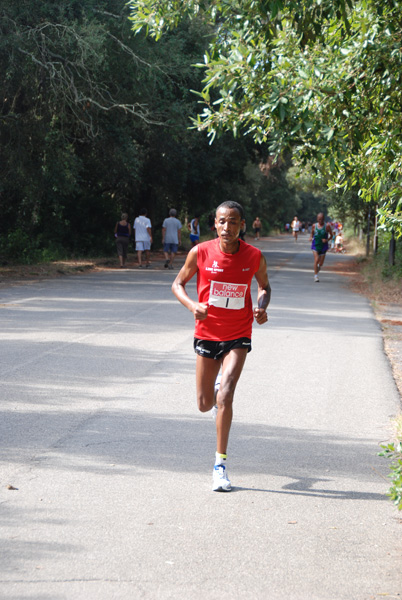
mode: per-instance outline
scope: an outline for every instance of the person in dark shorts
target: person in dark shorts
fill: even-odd
[[[319,278],[318,274],[324,263],[326,253],[328,250],[328,244],[333,235],[332,230],[329,224],[325,224],[325,216],[322,212],[317,215],[317,222],[312,227],[310,241],[312,242],[311,247],[314,257],[314,282],[319,282]]]
[[[116,223],[114,231],[116,242],[116,246],[120,264],[120,268],[124,268],[126,263],[128,251],[129,241],[131,234],[131,226],[128,221],[128,213],[122,213],[120,221]]]
[[[253,226],[255,236],[255,240],[259,240],[260,238],[260,233],[262,225],[261,221],[258,216],[256,218],[253,223],[252,228]]]
[[[194,314],[195,321],[196,383],[198,408],[202,412],[210,411],[216,405],[216,420],[217,444],[213,474],[213,491],[231,491],[231,485],[226,472],[227,449],[232,419],[232,409],[234,393],[248,353],[251,349],[251,336],[253,319],[260,325],[268,321],[267,312],[271,294],[265,258],[260,250],[238,239],[244,223],[244,212],[242,206],[236,202],[228,201],[221,204],[216,211],[215,225],[218,237],[213,240],[201,243],[190,250],[185,263],[172,285],[172,291],[181,303]],[[198,301],[192,300],[187,294],[186,285],[197,274]],[[258,282],[257,307],[253,308],[250,287],[254,276]],[[221,367],[222,371],[219,389],[214,388]]]
[[[200,239],[200,230],[199,217],[195,216],[188,225],[188,227],[190,234],[190,240],[192,244],[192,246],[194,246],[198,244]]]

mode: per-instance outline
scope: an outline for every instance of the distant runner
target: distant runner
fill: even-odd
[[[270,301],[271,292],[265,259],[260,250],[239,239],[240,231],[244,224],[244,212],[241,205],[232,201],[221,203],[216,212],[215,225],[218,238],[198,245],[191,249],[183,266],[172,285],[172,291],[181,303],[195,315],[195,330],[194,348],[197,355],[196,366],[196,383],[198,408],[202,413],[213,409],[216,401],[216,417],[217,447],[213,472],[213,491],[231,491],[231,485],[226,472],[227,447],[232,420],[232,407],[235,390],[245,362],[247,353],[251,350],[251,337],[253,318],[261,325],[268,320],[266,311]],[[197,285],[198,301],[191,300],[185,289],[187,282],[197,273]],[[257,307],[253,309],[250,288],[254,275],[258,284]],[[214,385],[222,365],[222,376],[215,392]]]
[[[296,243],[297,241],[299,232],[301,228],[301,223],[298,218],[299,217],[295,216],[291,224],[291,227],[293,232],[293,236],[295,240]]]
[[[312,227],[310,240],[312,243],[311,247],[314,257],[314,282],[319,282],[319,278],[318,274],[324,263],[326,253],[328,250],[328,242],[333,238],[332,230],[329,224],[325,224],[325,220],[324,213],[320,212],[317,216],[317,222]]]

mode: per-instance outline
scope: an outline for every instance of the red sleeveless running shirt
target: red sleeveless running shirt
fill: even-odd
[[[243,337],[251,338],[253,315],[250,287],[252,279],[259,268],[261,257],[261,251],[239,239],[239,250],[234,254],[227,254],[221,251],[219,244],[219,238],[209,241],[197,245],[197,264],[198,268],[197,281],[198,302],[208,304],[208,316],[204,321],[196,320],[195,331],[195,337],[202,340],[228,341]]]

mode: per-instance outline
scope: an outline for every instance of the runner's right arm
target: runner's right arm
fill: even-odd
[[[172,285],[172,292],[185,307],[192,312],[196,320],[203,320],[207,318],[208,312],[208,307],[206,304],[193,301],[188,295],[185,288],[186,283],[195,275],[198,269],[197,262],[197,253],[198,249],[196,245],[188,254],[184,265],[179,272]]]

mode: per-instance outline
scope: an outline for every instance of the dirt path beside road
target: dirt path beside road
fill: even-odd
[[[11,264],[4,264],[0,266],[0,288],[12,285],[28,284],[33,282],[65,276],[78,275],[90,272],[113,270],[119,270],[119,263],[116,257],[103,257],[99,258],[95,258],[63,260],[31,265]],[[163,269],[165,261],[163,252],[151,252],[151,269],[156,270]],[[138,270],[137,256],[132,253],[128,255],[127,266],[127,270]],[[184,263],[186,252],[182,251],[177,254],[175,261],[175,265],[176,271]]]

